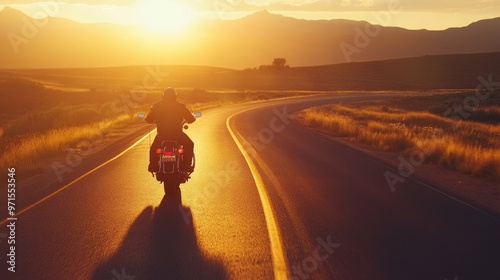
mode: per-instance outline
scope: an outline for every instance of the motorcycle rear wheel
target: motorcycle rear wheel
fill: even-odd
[[[169,195],[173,195],[181,193],[180,192],[180,187],[179,189],[180,184],[179,179],[175,176],[169,175],[163,183],[164,185],[164,190],[165,194]]]

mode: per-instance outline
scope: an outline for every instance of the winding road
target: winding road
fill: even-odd
[[[392,169],[364,153],[293,123],[294,112],[307,107],[330,103],[384,97],[376,95],[329,95],[277,100],[236,105],[207,110],[187,131],[195,143],[197,168],[190,181],[181,186],[181,196],[164,196],[162,186],[146,171],[149,145],[147,136],[122,148],[127,151],[116,157],[102,153],[102,162],[93,162],[94,169],[54,194],[41,193],[39,197],[22,199],[27,195],[19,185],[17,195],[21,206],[16,224],[16,273],[7,272],[6,242],[0,238],[0,250],[3,256],[0,279],[101,279],[105,280],[172,279],[274,279],[500,279],[500,221],[433,189],[420,181],[408,179],[392,192],[383,174]],[[3,220],[0,233],[6,232],[7,221]]]

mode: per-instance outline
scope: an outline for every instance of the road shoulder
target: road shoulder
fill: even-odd
[[[362,144],[356,143],[344,138],[330,136],[325,132],[320,130],[308,128],[294,121],[294,124],[311,133],[326,140],[334,142],[345,146],[350,149],[366,154],[373,160],[388,167],[387,172],[388,189],[394,192],[398,192],[398,180],[416,180],[424,183],[450,196],[458,199],[491,214],[496,217],[500,217],[500,186],[492,181],[468,175],[440,166],[425,163],[417,166],[411,165],[410,160],[396,153],[383,152],[373,150]],[[412,174],[408,176],[402,176],[400,169]],[[411,166],[408,171],[409,163]],[[385,177],[385,174],[380,175]]]

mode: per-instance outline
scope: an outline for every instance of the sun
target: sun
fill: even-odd
[[[140,23],[152,31],[164,33],[177,33],[182,31],[192,22],[192,12],[189,6],[177,0],[144,0],[139,7],[140,19]]]

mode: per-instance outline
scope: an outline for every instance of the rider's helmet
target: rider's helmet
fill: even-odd
[[[164,100],[175,101],[177,97],[177,93],[175,89],[171,87],[167,87],[163,92],[163,94],[162,96]]]

